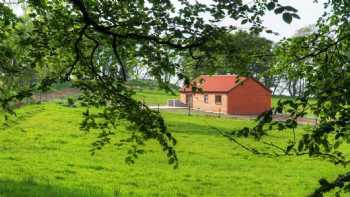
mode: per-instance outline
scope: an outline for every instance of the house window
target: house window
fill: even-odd
[[[208,103],[208,95],[204,95],[204,103]]]
[[[222,99],[221,95],[215,95],[215,104],[221,104],[222,103]]]

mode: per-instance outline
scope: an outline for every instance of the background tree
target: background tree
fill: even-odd
[[[274,86],[282,93],[288,93],[289,96],[294,97],[298,96],[302,97],[305,91],[305,87],[307,82],[303,76],[303,72],[299,69],[302,67],[300,62],[297,64],[293,62],[287,62],[289,63],[283,62],[281,65],[281,61],[277,61],[270,70],[271,74],[275,79],[279,79],[278,86]],[[311,25],[304,27],[297,30],[293,37],[288,40],[298,39],[301,37],[307,36],[317,31],[316,25]],[[283,50],[283,46],[282,46],[285,41],[281,41],[274,46],[274,54],[281,55]],[[275,59],[280,60],[284,58],[280,56]]]
[[[266,86],[271,87],[273,84],[272,80],[272,75],[268,75],[267,73],[273,61],[272,45],[273,45],[272,41],[262,37],[255,33],[250,33],[243,31],[238,31],[234,33],[227,33],[227,32],[215,35],[205,45],[201,46],[198,50],[193,52],[193,56],[198,56],[202,53],[207,52],[204,58],[203,54],[198,61],[189,56],[181,61],[187,66],[186,68],[186,73],[192,78],[193,78],[201,74],[220,74],[235,73],[244,76],[251,76],[263,82]]]

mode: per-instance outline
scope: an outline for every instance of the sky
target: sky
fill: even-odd
[[[261,35],[273,41],[277,42],[285,37],[287,38],[293,36],[298,29],[305,27],[309,25],[315,24],[318,18],[322,15],[324,11],[323,4],[327,0],[318,0],[318,3],[314,3],[315,0],[278,0],[283,5],[288,5],[292,6],[298,10],[298,14],[301,18],[300,20],[296,19],[290,24],[285,23],[282,19],[282,15],[276,15],[272,12],[267,13],[267,14],[264,18],[264,25],[270,29],[274,31],[279,33],[280,35],[276,36],[271,34],[267,34],[265,33]],[[240,27],[240,23],[236,21],[231,21],[227,20],[221,24],[228,25],[236,25],[240,28],[245,29],[245,27]],[[24,13],[20,7],[14,7],[14,12],[21,16]],[[198,2],[203,3],[210,3],[211,0],[197,0]],[[243,1],[251,2],[251,0],[245,0]]]
[[[284,38],[282,37],[289,37],[293,36],[298,29],[311,25],[316,23],[318,18],[321,17],[324,11],[323,4],[327,0],[319,0],[318,3],[313,3],[314,0],[283,0],[279,2],[283,5],[290,5],[297,9],[298,9],[298,14],[301,18],[300,20],[296,19],[290,24],[285,23],[282,19],[282,15],[276,15],[272,13],[267,14],[264,19],[264,25],[277,32],[281,35],[277,36],[274,36],[270,34],[264,34],[263,36],[271,40],[276,41]]]
[[[314,3],[314,0],[279,0],[279,3],[285,6],[289,5],[297,9],[300,19],[293,19],[292,23],[288,24],[283,21],[281,14],[277,15],[272,11],[266,13],[262,20],[264,20],[263,25],[269,29],[274,30],[272,31],[276,32],[280,34],[277,36],[273,34],[262,33],[261,35],[275,42],[279,41],[279,40],[293,36],[299,29],[316,23],[319,17],[321,17],[325,10],[323,5],[327,0],[318,0],[318,3]],[[249,25],[242,26],[239,21],[235,21],[230,19],[227,19],[219,24],[224,26],[233,25],[238,27],[239,29],[248,30]],[[199,1],[208,3],[212,0],[203,0]],[[253,2],[250,0],[242,0],[248,2]]]

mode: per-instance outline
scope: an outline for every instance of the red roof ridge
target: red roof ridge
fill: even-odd
[[[207,74],[204,74],[200,75],[197,77],[202,76],[238,76],[240,75],[232,74],[212,74],[214,75]]]
[[[251,77],[241,76],[234,74],[228,74],[224,75],[200,75],[194,79],[191,83],[196,82],[202,78],[203,78],[204,81],[205,82],[196,87],[203,89],[203,92],[229,92],[231,91],[244,81],[248,79],[252,79],[253,81],[257,83],[266,90],[270,92],[271,92],[271,90],[265,86],[259,81]],[[192,88],[191,85],[188,87],[184,87],[180,88],[180,92],[192,92]],[[237,79],[241,79],[238,82]]]

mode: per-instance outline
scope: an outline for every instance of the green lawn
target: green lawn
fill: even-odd
[[[292,157],[270,158],[253,155],[243,150],[219,135],[211,126],[214,126],[224,131],[251,125],[249,121],[200,116],[188,116],[167,112],[163,113],[164,117],[169,128],[174,134],[178,141],[176,148],[180,162],[179,168],[174,170],[167,162],[166,157],[155,142],[149,142],[146,148],[146,153],[136,160],[136,164],[130,166],[124,163],[127,147],[108,146],[93,156],[89,155],[89,150],[96,137],[96,132],[86,133],[79,130],[79,123],[81,119],[82,108],[69,108],[53,103],[27,106],[20,109],[17,117],[11,124],[11,128],[2,128],[0,132],[0,196],[22,197],[83,196],[95,197],[106,196],[230,196],[304,196],[311,192],[318,184],[319,177],[333,178],[347,170],[323,161],[306,157]],[[276,133],[265,140],[280,143],[287,140],[290,136]],[[121,128],[113,140],[114,143],[126,137],[126,132]],[[257,142],[245,138],[242,142],[255,146],[260,146]]]
[[[138,100],[143,101],[148,105],[158,105],[156,104],[162,105],[166,105],[168,99],[179,99],[179,96],[177,92],[173,92],[175,93],[175,95],[168,93],[163,90],[153,89],[138,89],[140,90],[135,90],[136,94],[135,93],[135,98]]]

